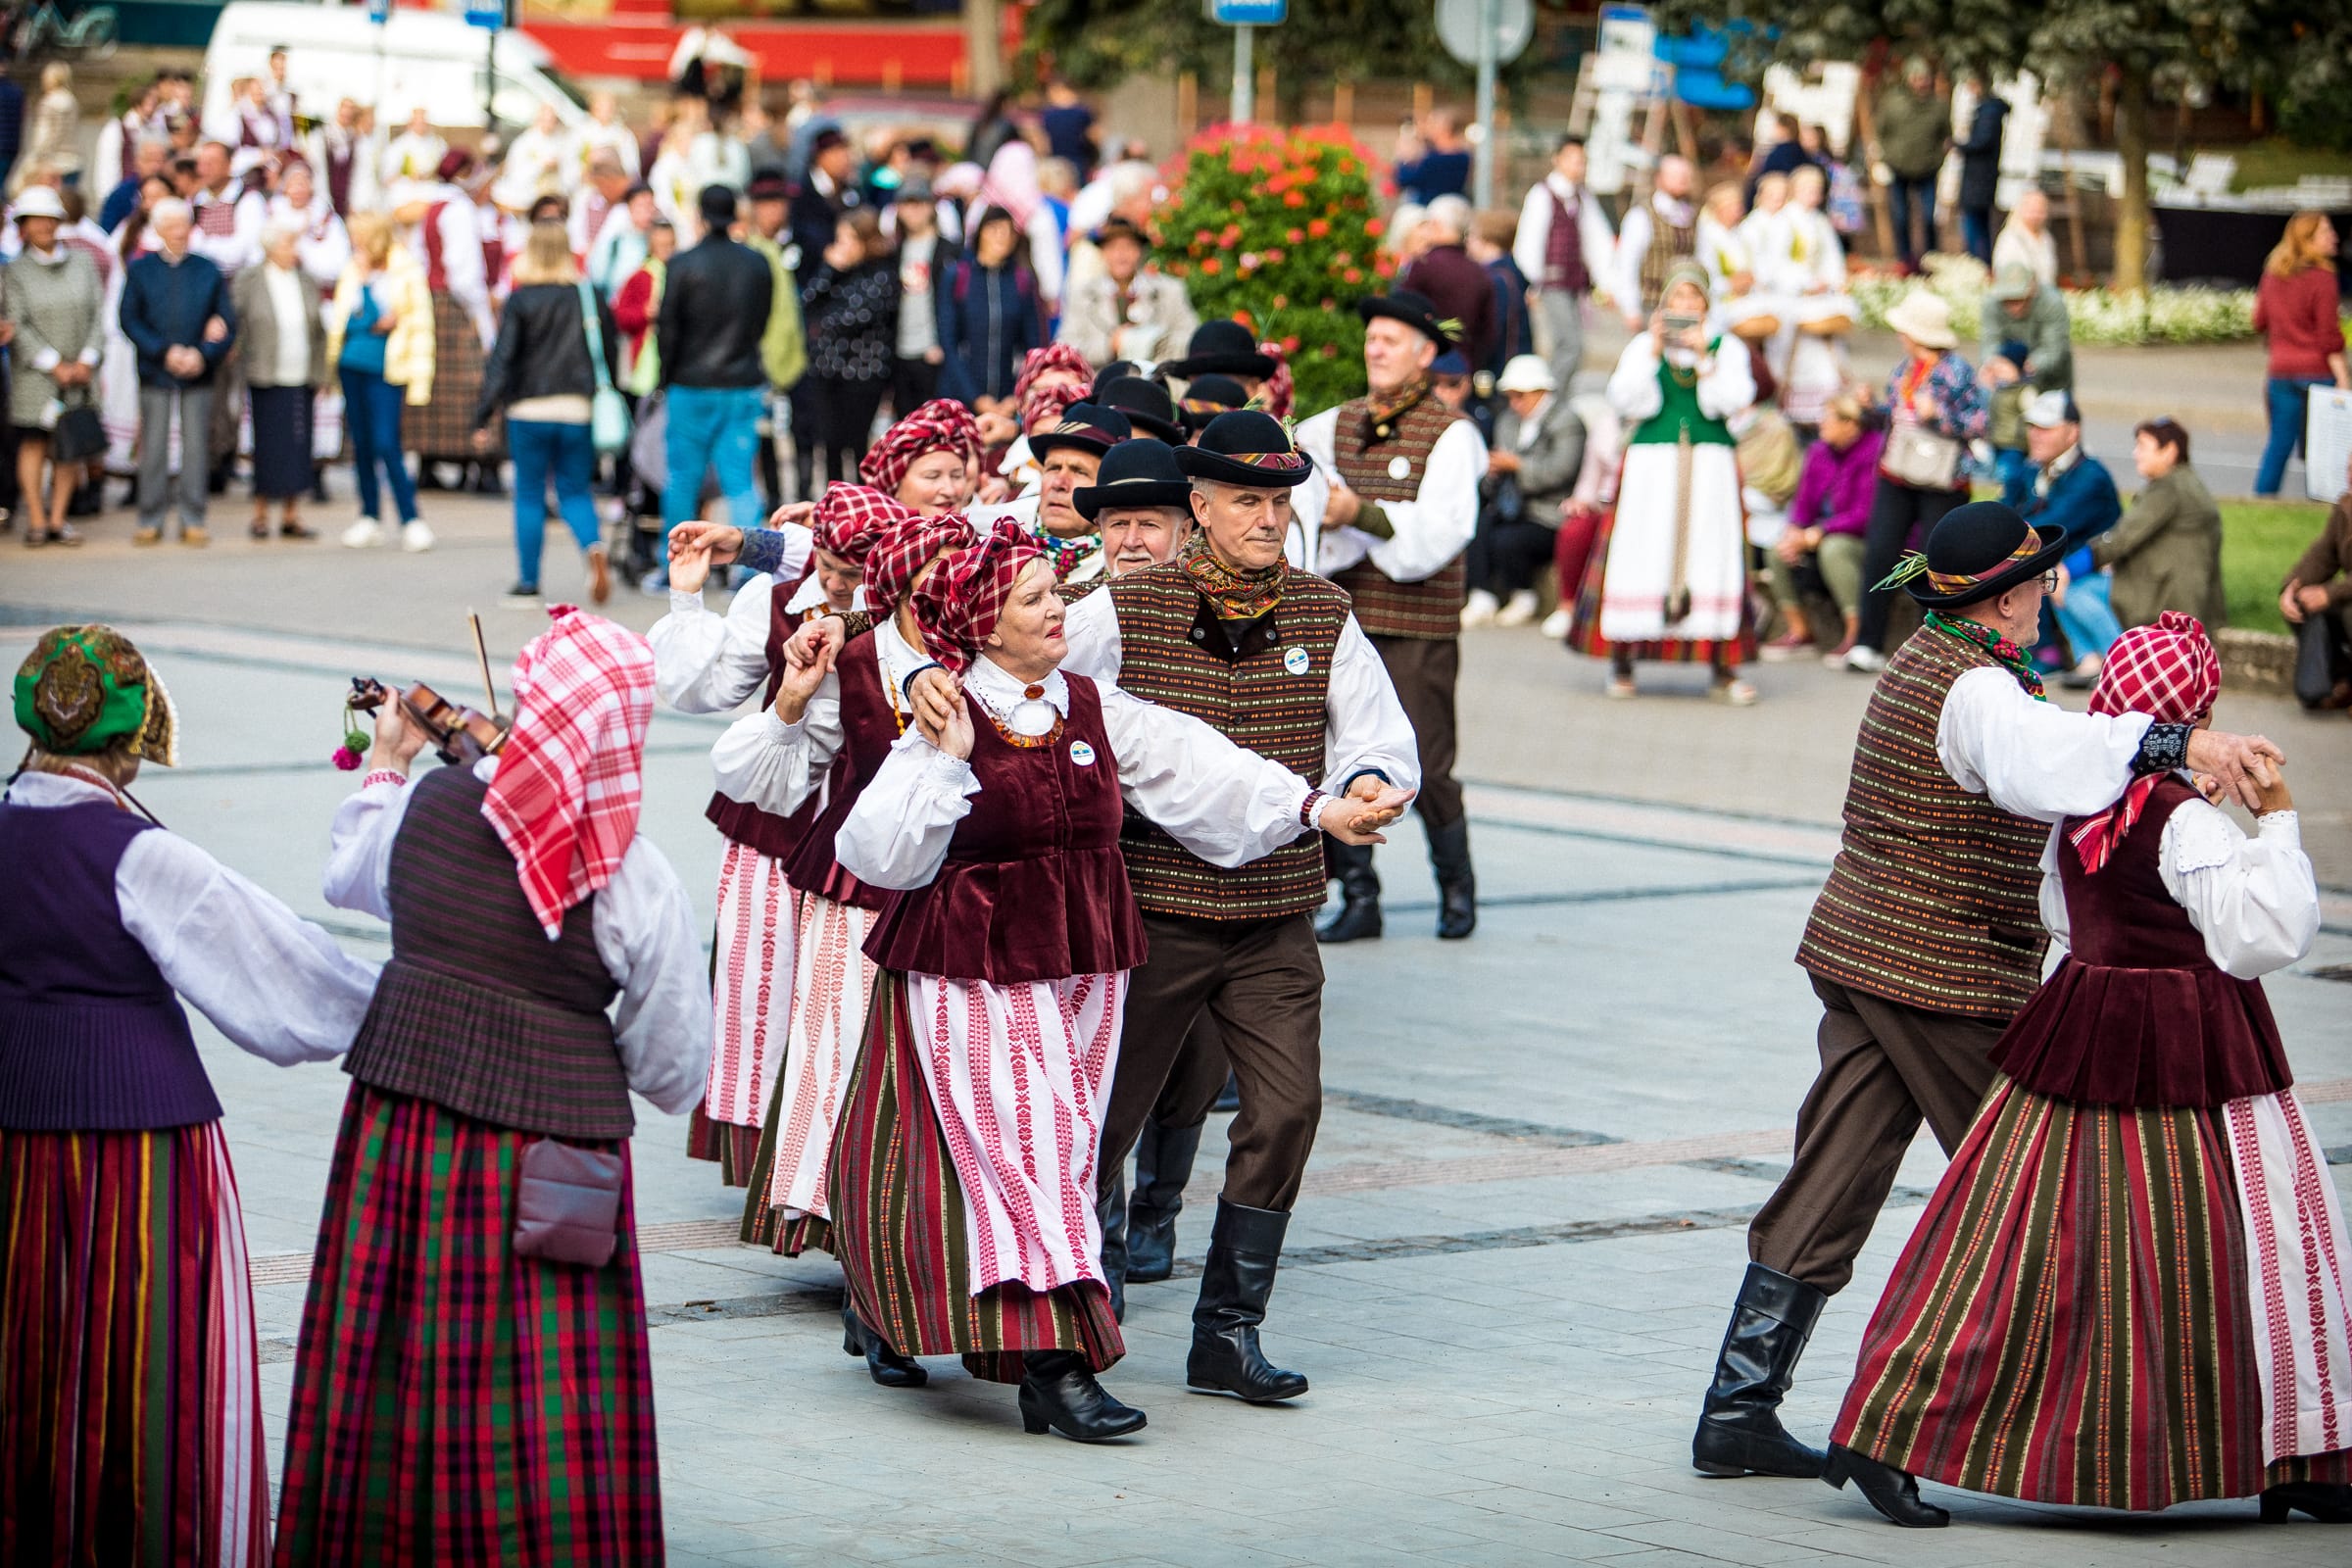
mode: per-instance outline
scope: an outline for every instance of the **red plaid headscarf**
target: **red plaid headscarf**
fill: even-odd
[[[931,516],[913,515],[883,534],[867,560],[864,585],[868,607],[877,614],[894,613],[915,577],[940,552],[969,546],[978,539],[973,524],[961,513]]]
[[[1090,388],[1094,377],[1094,370],[1081,353],[1068,343],[1056,343],[1027,352],[1013,387],[1013,396],[1016,406],[1025,406],[1027,395],[1042,375],[1058,370],[1076,377],[1081,393]]]
[[[1265,381],[1256,401],[1263,410],[1278,418],[1288,419],[1292,411],[1295,389],[1293,376],[1281,344],[1269,341],[1257,343],[1257,351],[1274,359],[1274,371]]]
[[[610,620],[560,604],[548,608],[554,623],[517,655],[513,683],[516,714],[482,809],[516,862],[521,888],[551,941],[560,936],[565,911],[611,882],[636,833],[640,808],[643,746],[653,710],[656,662],[647,639]]]
[[[884,534],[918,515],[881,490],[840,481],[829,485],[817,502],[810,522],[815,544],[830,554],[857,563],[866,563]]]
[[[1045,554],[1034,536],[1014,523],[1000,520],[969,545],[956,550],[912,589],[912,601],[927,651],[943,665],[958,675],[968,668],[997,623],[1021,572]]]
[[[979,461],[982,445],[976,421],[968,409],[952,399],[936,399],[925,403],[892,425],[859,463],[859,476],[868,485],[893,497],[915,461],[932,451],[947,451],[962,457],[968,465]]]
[[[1018,420],[1023,433],[1031,432],[1042,419],[1049,430],[1058,422],[1069,408],[1087,400],[1090,389],[1085,383],[1057,383],[1031,387],[1018,403]]]
[[[2168,611],[2153,624],[2123,632],[2105,656],[2101,676],[2088,703],[2090,712],[2102,714],[2144,713],[2161,723],[2193,723],[2208,714],[2220,691],[2222,666],[2202,623],[2187,613]],[[2068,835],[2088,872],[2100,871],[2143,810],[2160,775],[2148,775],[2132,781],[2118,804],[2071,828]]]

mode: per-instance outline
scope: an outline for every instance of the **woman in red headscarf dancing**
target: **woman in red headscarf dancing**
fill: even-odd
[[[654,701],[654,655],[637,633],[564,606],[514,665],[514,724],[495,757],[407,776],[422,736],[389,704],[379,716],[370,771],[335,815],[326,900],[391,921],[393,950],[347,1062],[351,1086],[331,1166],[295,1365],[275,1555],[277,1564],[473,1561],[491,1547],[513,1564],[659,1562],[663,1544],[649,1346],[631,1192],[632,1090],[673,1115],[700,1098],[710,1050],[709,984],[683,886],[662,854],[638,832],[643,743]]]
[[[1949,1515],[1919,1498],[1916,1478],[2025,1500],[2136,1510],[2260,1494],[2262,1518],[2352,1519],[2352,1245],[2258,978],[2303,956],[2319,928],[2318,894],[2284,780],[2273,771],[2251,838],[2180,775],[2148,775],[2102,814],[2060,822],[2043,853],[2042,915],[2068,956],[2018,1015],[1992,1055],[2001,1073],[1940,1183],[1873,1316],[1834,1436],[1826,1480],[1851,1481],[1895,1524],[1936,1527]],[[2220,686],[2220,663],[2199,622],[2176,611],[2112,647],[2090,709],[2204,725]]]
[[[1115,1062],[1126,974],[1145,957],[1143,935],[1117,845],[1123,809],[1134,808],[1217,864],[1241,864],[1318,827],[1351,842],[1374,842],[1395,809],[1329,797],[1190,717],[1061,671],[1063,607],[1033,536],[1000,525],[935,563],[910,588],[911,621],[926,655],[961,677],[963,702],[954,721],[934,735],[909,724],[842,821],[835,851],[844,869],[867,885],[896,890],[874,921],[865,949],[883,970],[827,1171],[834,1239],[859,1316],[906,1356],[961,1353],[976,1377],[1017,1383],[1024,1429],[1100,1442],[1139,1430],[1145,1416],[1105,1394],[1094,1376],[1124,1353],[1100,1268],[1095,1169],[1104,1099]],[[808,745],[808,708],[829,659],[787,675],[774,706],[779,750]]]

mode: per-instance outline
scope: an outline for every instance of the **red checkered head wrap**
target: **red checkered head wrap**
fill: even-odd
[[[861,564],[868,562],[879,540],[891,530],[914,518],[918,514],[879,489],[842,482],[830,484],[817,502],[809,522],[816,546],[834,556]]]
[[[968,409],[953,399],[936,399],[925,403],[892,425],[859,463],[859,476],[868,485],[893,497],[916,460],[933,451],[947,451],[961,456],[967,464],[977,464],[983,449],[976,421]]]
[[[1268,341],[1257,343],[1257,351],[1273,359],[1274,369],[1253,401],[1266,412],[1278,418],[1287,420],[1291,415],[1295,393],[1295,383],[1284,350],[1280,344]]]
[[[611,882],[636,834],[640,808],[643,747],[653,709],[656,661],[647,639],[613,622],[562,604],[548,608],[554,623],[517,655],[513,682],[516,714],[481,809],[514,858],[522,891],[551,941],[560,936],[565,912]]]
[[[2123,633],[2106,653],[2100,678],[2087,707],[2098,714],[2143,713],[2160,723],[2196,723],[2209,714],[2221,687],[2221,667],[2217,653],[2200,621],[2185,612],[2167,611],[2154,625],[2136,627]],[[2068,834],[2088,872],[2101,870],[2143,810],[2160,775],[2150,775],[2134,780],[2114,807],[2068,829]]]
[[[1055,343],[1045,347],[1027,351],[1013,387],[1013,398],[1016,406],[1025,406],[1027,395],[1043,375],[1060,370],[1076,378],[1081,394],[1092,385],[1095,370],[1079,351],[1067,343]]]
[[[1045,558],[1036,537],[1012,522],[1001,520],[979,534],[973,543],[954,551],[913,588],[911,599],[927,652],[950,670],[959,674],[968,668],[997,624],[1019,576],[1028,565]]]
[[[1037,428],[1041,421],[1048,430],[1057,424],[1068,409],[1087,400],[1091,388],[1085,383],[1055,383],[1033,386],[1019,399],[1018,416],[1020,427],[1025,434]]]
[[[911,515],[886,532],[875,545],[867,560],[864,586],[868,607],[877,614],[894,613],[919,572],[944,551],[965,548],[979,537],[972,523],[961,513],[931,516]]]

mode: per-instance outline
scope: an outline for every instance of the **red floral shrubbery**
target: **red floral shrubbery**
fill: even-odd
[[[1282,344],[1298,386],[1294,414],[1302,417],[1362,393],[1361,322],[1352,309],[1356,297],[1384,289],[1396,267],[1378,244],[1384,229],[1376,200],[1379,161],[1342,126],[1276,127],[1216,125],[1195,137],[1164,171],[1173,196],[1159,216],[1161,269],[1186,279],[1194,308],[1201,318],[1232,317],[1248,323],[1260,340]]]

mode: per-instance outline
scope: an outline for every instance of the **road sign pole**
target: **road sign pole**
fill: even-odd
[[[1476,112],[1480,134],[1475,151],[1475,190],[1477,206],[1483,211],[1494,205],[1494,172],[1495,166],[1494,123],[1498,0],[1481,0],[1481,7],[1476,94]]]
[[[1235,26],[1235,39],[1230,120],[1235,124],[1248,124],[1253,120],[1253,25],[1243,24]]]

